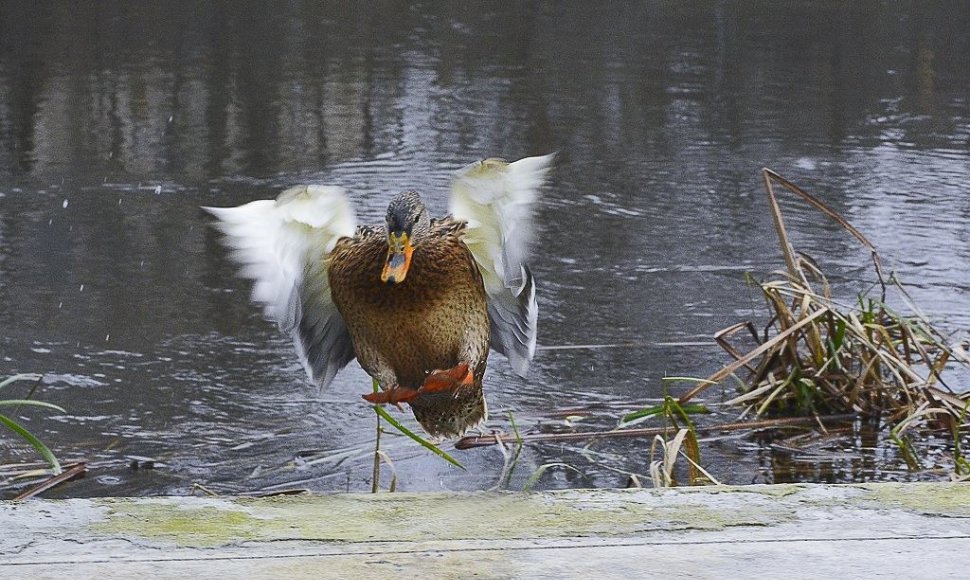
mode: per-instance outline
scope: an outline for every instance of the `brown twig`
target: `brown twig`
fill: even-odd
[[[59,474],[51,477],[37,485],[21,493],[14,498],[15,501],[28,499],[36,496],[65,482],[78,478],[83,477],[87,470],[86,463],[80,462],[65,466],[64,470]]]
[[[499,443],[567,441],[582,441],[600,438],[630,438],[649,437],[676,432],[677,427],[664,427],[583,432],[563,433],[525,434],[517,438],[514,434],[493,434],[478,436],[466,436],[456,442],[455,448],[462,450],[493,445]],[[822,417],[793,417],[721,424],[697,427],[698,433],[707,433],[725,431],[753,430],[811,425],[815,424],[819,421],[836,423],[855,420],[856,414],[841,414]]]

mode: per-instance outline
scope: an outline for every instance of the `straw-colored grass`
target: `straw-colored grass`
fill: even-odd
[[[761,333],[749,322],[736,324],[717,333],[714,338],[735,360],[679,398],[682,405],[711,386],[733,376],[740,381],[740,394],[727,403],[744,408],[742,415],[753,414],[762,417],[851,414],[885,424],[912,467],[919,465],[904,434],[916,428],[939,430],[951,437],[958,475],[966,466],[960,451],[961,438],[969,431],[967,421],[970,393],[956,391],[942,379],[949,363],[967,365],[966,354],[947,345],[946,338],[923,317],[893,275],[886,281],[874,246],[834,210],[771,170],[764,169],[765,187],[787,270],[759,285],[771,319]],[[796,194],[843,227],[871,251],[876,280],[873,292],[860,296],[854,304],[844,304],[833,298],[832,289],[821,269],[795,251],[790,242],[774,189],[775,183]],[[886,305],[886,295],[889,288],[896,290],[916,314],[904,316]],[[759,345],[744,355],[729,340],[745,330]]]
[[[768,168],[762,171],[769,204],[786,269],[758,286],[767,306],[769,321],[762,330],[750,322],[741,322],[718,332],[714,338],[734,360],[704,380],[693,379],[695,386],[676,400],[666,395],[662,403],[624,415],[616,430],[557,433],[497,434],[463,437],[456,445],[457,450],[496,444],[543,442],[593,441],[609,438],[652,438],[649,461],[650,476],[655,486],[677,485],[676,464],[679,457],[687,459],[686,471],[691,484],[715,479],[701,469],[698,433],[721,433],[789,429],[852,429],[853,421],[868,421],[896,445],[910,469],[922,469],[915,435],[944,436],[952,451],[954,479],[970,479],[970,461],[963,455],[970,429],[970,389],[951,388],[952,367],[961,365],[970,371],[970,361],[964,345],[949,347],[947,337],[932,326],[894,276],[885,277],[877,250],[863,234],[819,200]],[[873,289],[848,304],[833,296],[833,289],[819,267],[792,247],[774,188],[779,185],[808,203],[852,235],[870,252],[875,278]],[[740,393],[726,403],[742,409],[738,422],[695,425],[689,416],[707,410],[692,400],[709,388],[736,379]],[[902,315],[888,305],[889,290],[903,302],[912,315]],[[738,334],[747,332],[756,345],[745,353],[738,344]],[[663,426],[640,428],[629,427],[655,417],[663,418]]]

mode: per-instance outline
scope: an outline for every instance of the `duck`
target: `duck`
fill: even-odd
[[[535,280],[528,263],[532,242],[534,206],[552,165],[554,154],[509,161],[493,158],[476,161],[456,172],[451,179],[448,216],[433,218],[418,191],[404,190],[389,201],[383,225],[359,225],[346,189],[328,185],[301,185],[284,190],[273,200],[256,200],[237,207],[207,207],[243,277],[253,280],[251,297],[291,340],[310,381],[324,390],[340,370],[355,359],[381,388],[361,396],[372,405],[409,405],[418,423],[434,440],[457,437],[487,421],[488,411],[482,385],[490,350],[503,354],[516,374],[525,377],[536,350],[538,312]]]

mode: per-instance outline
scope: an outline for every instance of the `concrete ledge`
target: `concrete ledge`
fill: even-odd
[[[964,577],[963,555],[970,552],[970,485],[945,483],[908,483],[831,486],[800,485],[688,488],[669,490],[578,490],[538,493],[327,495],[268,498],[118,498],[0,502],[0,575],[13,578],[116,577],[342,577],[370,576],[407,578],[630,577],[700,578],[930,577]]]

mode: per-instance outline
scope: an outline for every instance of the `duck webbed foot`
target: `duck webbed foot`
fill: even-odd
[[[450,369],[432,371],[425,379],[421,387],[417,389],[396,385],[389,389],[379,392],[362,395],[363,399],[375,405],[388,404],[393,404],[398,406],[402,403],[410,403],[423,395],[433,395],[438,396],[451,393],[456,396],[460,388],[474,386],[474,377],[467,362],[463,362]]]
[[[436,370],[430,373],[425,379],[422,385],[418,390],[420,394],[431,393],[440,393],[457,392],[460,388],[474,385],[474,377],[467,362],[463,362],[450,369],[440,370]]]
[[[363,399],[375,405],[388,404],[394,404],[400,408],[400,403],[405,403],[413,400],[418,397],[420,389],[416,389],[395,385],[392,388],[378,392],[374,392],[362,395]]]

